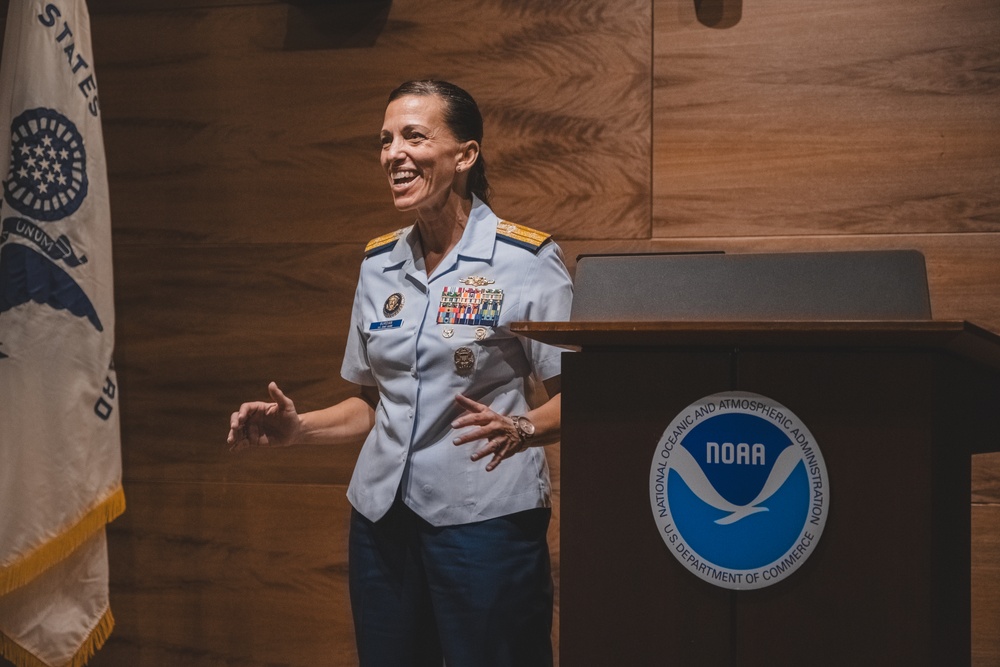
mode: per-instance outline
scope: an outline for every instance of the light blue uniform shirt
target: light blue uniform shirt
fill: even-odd
[[[573,286],[556,243],[520,242],[512,224],[500,221],[487,206],[476,198],[462,240],[427,278],[415,227],[399,230],[397,240],[373,249],[362,263],[342,370],[343,378],[358,384],[378,387],[380,398],[373,427],[359,456],[347,494],[351,504],[373,522],[389,511],[399,487],[408,506],[433,525],[455,525],[488,519],[532,508],[550,506],[550,485],[544,447],[532,447],[511,457],[489,472],[484,469],[490,457],[474,462],[469,458],[485,441],[456,446],[451,442],[460,433],[449,424],[464,412],[454,399],[459,392],[503,415],[519,415],[529,410],[529,398],[540,381],[560,375],[561,349],[513,335],[508,329],[510,322],[569,320]]]

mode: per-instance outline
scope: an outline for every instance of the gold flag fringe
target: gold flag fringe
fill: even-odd
[[[17,667],[84,667],[88,662],[104,644],[110,636],[114,627],[114,620],[109,606],[97,624],[82,644],[70,661],[61,666],[54,666],[44,662],[15,641],[0,632],[0,654]]]
[[[28,583],[40,574],[69,555],[93,534],[125,511],[125,498],[123,488],[119,485],[111,495],[89,511],[74,525],[17,561],[0,569],[0,596]]]
[[[84,667],[87,663],[105,643],[112,633],[115,624],[110,607],[109,607],[102,616],[100,620],[69,663],[68,662],[66,667]]]

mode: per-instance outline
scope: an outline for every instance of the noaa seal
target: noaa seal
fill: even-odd
[[[653,456],[649,481],[650,502],[659,533],[671,553],[690,572],[711,584],[730,589],[755,589],[771,585],[793,574],[815,550],[829,513],[830,491],[825,463],[815,439],[803,423],[787,408],[765,396],[744,392],[724,392],[700,399],[675,416],[661,437]]]

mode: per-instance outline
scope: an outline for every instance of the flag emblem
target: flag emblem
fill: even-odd
[[[40,221],[51,222],[74,214],[87,195],[88,183],[86,168],[86,154],[82,138],[74,123],[58,112],[44,107],[24,111],[11,122],[11,164],[7,179],[4,184],[5,199],[16,211]]]

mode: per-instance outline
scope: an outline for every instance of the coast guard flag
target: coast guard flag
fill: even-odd
[[[101,122],[87,8],[83,0],[10,0],[0,70],[0,173],[3,179],[0,209],[0,653],[19,666],[83,665],[104,642],[113,626],[108,597],[108,566],[105,524],[124,511],[116,376],[112,364],[114,325],[110,215]]]

